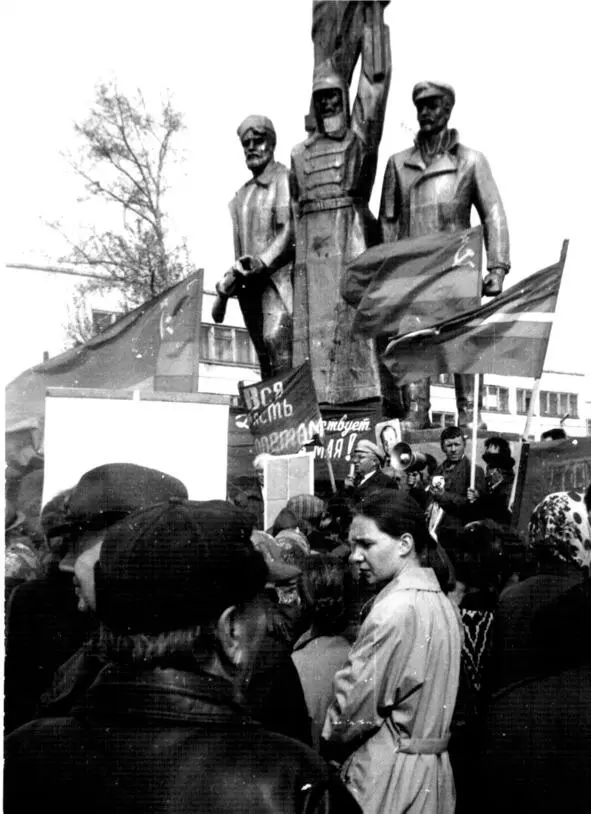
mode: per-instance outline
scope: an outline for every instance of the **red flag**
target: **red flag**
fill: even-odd
[[[541,375],[557,302],[564,262],[562,257],[560,262],[532,275],[481,307],[422,331],[409,333],[393,340],[388,346],[382,360],[401,384],[446,372],[469,373],[491,373],[509,376],[525,376],[537,378]]]
[[[186,350],[178,355],[188,366],[188,349],[192,345],[194,355],[198,352],[199,337],[196,318],[194,331],[182,334],[173,329],[173,334],[167,333],[166,327],[170,325],[167,316],[174,318],[184,312],[183,317],[198,306],[202,288],[194,282],[202,280],[203,270],[198,270],[179,283],[120,318],[105,330],[87,342],[25,372],[11,382],[6,389],[6,422],[7,428],[24,419],[37,421],[43,417],[46,387],[70,387],[116,389],[128,389],[149,383],[150,388],[156,374],[162,375],[164,360],[170,370],[174,355],[182,347]],[[172,338],[171,344],[163,347],[161,355],[161,333]],[[181,301],[187,291],[191,292],[190,303]],[[196,356],[192,356],[191,365],[195,363]],[[174,303],[182,306],[175,311]],[[179,343],[175,350],[173,342]]]
[[[348,266],[341,288],[342,295],[349,304],[358,306],[352,330],[370,336],[392,336],[429,327],[439,322],[478,307],[480,303],[481,289],[482,227],[478,226],[461,232],[451,233],[440,233],[378,245],[367,250]]]
[[[203,270],[199,270],[184,281],[185,285],[175,286],[159,304],[160,319],[159,324],[160,345],[156,362],[156,369],[154,379],[154,391],[198,392],[199,352],[199,339],[201,319],[203,282]]]

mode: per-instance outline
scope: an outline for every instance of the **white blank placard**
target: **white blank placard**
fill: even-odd
[[[228,405],[225,399],[219,403],[201,402],[197,393],[192,401],[185,394],[182,401],[132,398],[101,398],[47,395],[45,427],[45,469],[43,493],[43,504],[60,491],[74,486],[85,472],[99,465],[116,462],[133,463],[165,472],[181,480],[187,487],[190,500],[226,499]]]
[[[314,453],[299,453],[294,455],[270,456],[264,460],[264,485],[263,492],[265,512],[264,517],[264,529],[270,528],[275,519],[290,497],[305,494],[314,495]]]

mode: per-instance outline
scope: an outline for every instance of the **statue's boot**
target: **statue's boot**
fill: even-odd
[[[456,398],[456,402],[458,414],[458,426],[472,429],[474,418],[474,384],[475,378],[474,374],[454,374],[454,378]],[[477,415],[481,416],[483,400],[483,377],[480,373],[479,401]],[[480,419],[478,426],[478,430],[487,430],[487,425]]]
[[[406,409],[405,415],[401,423],[402,430],[418,430],[427,429],[432,427],[429,417],[430,403],[430,379],[424,379],[404,386],[404,401]]]

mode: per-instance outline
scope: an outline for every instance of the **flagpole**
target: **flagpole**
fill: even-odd
[[[327,458],[325,453],[325,460],[327,465],[331,487],[333,494],[337,494],[336,482],[332,462],[328,456]]]
[[[325,453],[324,459],[327,465],[328,472],[331,485],[332,493],[337,494],[336,480],[335,477],[331,459],[330,458],[327,453],[323,437],[322,439],[317,433],[314,437],[314,442],[316,446],[320,446],[324,449]]]
[[[470,470],[470,488],[475,489],[476,461],[477,435],[480,416],[479,411],[480,374],[476,372],[474,380],[472,427],[471,467]]]
[[[529,435],[534,415],[535,405],[537,402],[541,381],[541,377],[537,377],[534,381],[524,428],[520,441],[518,450],[516,456],[515,470],[516,474],[513,481],[508,507],[511,511],[515,500],[517,485],[517,476],[524,443],[528,442]]]
[[[516,474],[514,478],[508,505],[509,510],[512,511],[516,495],[519,466],[523,448],[523,444],[528,442],[532,422],[534,415],[534,411],[538,398],[545,359],[544,357],[540,371],[540,376],[535,378],[524,428],[517,453],[515,470]],[[564,239],[562,244],[559,264],[561,267],[563,273],[569,245],[569,239]]]

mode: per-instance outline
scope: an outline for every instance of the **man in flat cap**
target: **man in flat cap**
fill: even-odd
[[[42,693],[48,689],[57,668],[72,657],[97,628],[93,615],[78,612],[88,604],[81,591],[80,576],[74,568],[82,557],[96,560],[106,533],[112,525],[135,510],[170,497],[188,497],[185,485],[172,476],[157,470],[129,463],[108,463],[84,473],[74,488],[50,501],[42,510],[42,525],[56,557],[44,577],[24,584],[15,589],[7,609],[6,628],[5,693],[5,730],[9,731],[34,717]]]
[[[384,489],[398,489],[398,485],[395,479],[384,473],[381,468],[385,460],[385,456],[381,448],[376,444],[366,439],[362,439],[357,442],[350,460],[354,465],[354,472],[353,479],[346,478],[345,483],[345,490],[354,502],[357,503]]]
[[[218,296],[211,315],[217,323],[223,321],[228,296],[237,296],[244,320],[258,357],[262,378],[267,379],[290,369],[292,361],[293,267],[294,250],[289,188],[289,170],[274,159],[276,135],[273,123],[266,116],[250,115],[240,125],[237,130],[244,152],[247,166],[253,177],[241,187],[230,204],[236,262],[216,287]]]
[[[225,501],[192,502],[175,497],[134,513],[108,529],[95,567],[96,611],[100,624],[98,650],[103,666],[82,700],[66,716],[36,719],[10,735],[5,744],[4,807],[6,814],[47,810],[75,812],[82,803],[86,813],[123,812],[243,814],[250,812],[327,814],[332,811],[360,814],[360,809],[340,781],[312,749],[288,737],[267,731],[244,708],[244,695],[266,625],[263,591],[269,574],[263,556],[252,547],[249,517]]]
[[[495,296],[502,292],[503,279],[510,267],[508,227],[502,202],[488,163],[484,155],[461,144],[456,130],[447,128],[456,93],[451,86],[437,82],[420,82],[414,86],[412,97],[417,110],[419,130],[413,146],[390,157],[384,176],[380,213],[383,241],[387,242],[444,232],[456,232],[470,228],[470,211],[475,207],[483,225],[488,272],[483,281],[483,296]],[[414,429],[427,426],[429,405],[429,379],[404,386],[398,395],[405,413],[403,417]],[[455,375],[459,425],[466,425],[472,420],[473,376]]]

